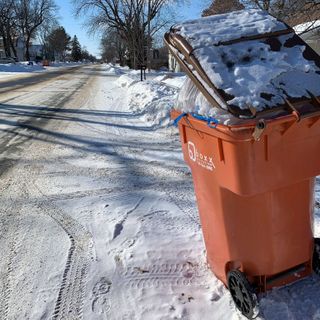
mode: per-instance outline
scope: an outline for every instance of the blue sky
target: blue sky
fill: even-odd
[[[85,20],[84,18],[79,19],[74,17],[73,10],[73,6],[70,0],[56,0],[56,2],[59,7],[59,22],[65,29],[68,34],[72,37],[76,34],[81,45],[86,47],[89,52],[94,55],[99,56],[99,44],[100,40],[98,35],[94,37],[87,34],[87,31],[83,24]],[[184,19],[196,18],[200,16],[202,9],[207,6],[205,4],[209,1],[201,0],[189,0],[187,4],[182,5],[179,9],[179,14],[183,16]]]

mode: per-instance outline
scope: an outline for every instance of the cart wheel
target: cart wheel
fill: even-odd
[[[313,271],[318,275],[320,275],[320,238],[315,238],[314,241],[314,248],[313,259],[312,263]]]
[[[254,316],[256,316],[255,311],[256,301],[256,297],[250,284],[243,273],[238,270],[233,270],[228,272],[227,279],[228,283],[228,287],[236,307],[240,310],[243,315],[249,319],[253,319]]]

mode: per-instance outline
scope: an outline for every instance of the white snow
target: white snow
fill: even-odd
[[[85,68],[80,72],[55,82],[52,86],[16,95],[1,105],[0,135],[4,142],[12,132],[13,137],[6,145],[14,147],[13,155],[6,151],[0,156],[4,167],[8,160],[17,162],[8,174],[2,174],[0,228],[1,232],[0,289],[0,309],[7,319],[50,319],[56,311],[56,319],[171,320],[246,320],[235,308],[228,291],[207,267],[205,251],[190,172],[183,160],[177,129],[168,125],[168,109],[175,104],[179,84],[185,76],[172,78],[170,85],[164,83],[166,75],[153,73],[146,82],[134,81],[131,71],[117,78],[102,66],[92,87],[83,88],[84,92],[79,94],[78,84],[88,82],[84,72],[94,73],[95,69]],[[259,297],[261,313],[256,320],[317,319],[320,314],[319,292],[320,288],[320,277],[313,276],[289,286],[273,290]],[[58,102],[76,90],[79,95],[73,95],[60,111],[51,112]],[[316,206],[314,225],[316,235],[320,234],[319,202]],[[33,126],[49,117],[51,121],[36,134]],[[38,109],[45,108],[34,122],[30,120]],[[316,200],[320,200],[320,181],[317,181]],[[30,125],[19,129],[18,124]],[[34,140],[25,142],[32,135]],[[158,116],[163,109],[165,115]]]
[[[183,76],[172,78],[168,82],[168,77],[162,75],[157,77],[153,80],[139,81],[139,76],[131,73],[120,76],[117,80],[116,83],[119,87],[126,88],[127,92],[126,96],[123,99],[123,103],[129,107],[129,110],[136,114],[139,114],[143,120],[153,126],[165,125],[169,124],[170,120],[169,113],[171,109],[175,107],[174,103],[178,90],[185,78],[185,76]]]
[[[138,76],[131,75],[127,74],[120,76],[116,81],[117,85],[121,87],[129,87],[133,84],[137,83],[139,80]]]
[[[256,10],[244,10],[227,14],[204,18],[183,24],[177,27],[177,33],[185,37],[194,48],[193,53],[215,87],[222,90],[231,96],[226,104],[237,106],[243,109],[247,109],[251,106],[259,111],[284,103],[286,97],[309,97],[308,90],[316,96],[320,96],[320,69],[313,60],[306,60],[303,55],[306,46],[298,45],[290,47],[289,43],[294,34],[280,36],[273,40],[277,48],[273,48],[266,40],[257,40],[245,41],[227,45],[218,45],[220,40],[238,39],[242,36],[249,36],[254,34],[287,29],[284,25],[262,11]],[[209,116],[208,107],[203,107],[201,112],[206,111],[204,115]],[[226,109],[225,104],[220,102],[221,106]]]
[[[72,67],[81,65],[84,63],[74,62],[50,62],[50,65],[45,67],[40,63],[36,64],[38,63],[33,62],[32,65],[28,65],[28,61],[23,61],[23,62],[0,64],[0,80],[3,76],[18,73],[30,73],[39,72],[52,71],[62,67]]]
[[[320,20],[316,20],[308,22],[307,22],[294,26],[293,28],[297,34],[300,34],[306,31],[317,29],[320,27]]]
[[[194,49],[201,47],[215,45],[223,41],[223,42],[247,36],[278,31],[287,29],[286,25],[268,14],[267,12],[257,9],[246,9],[224,14],[210,16],[199,19],[186,21],[186,22],[176,25],[172,28],[179,30],[179,34],[186,38]]]
[[[36,64],[32,65],[28,65],[25,63],[18,63],[12,64],[14,63],[11,63],[7,64],[0,64],[0,72],[12,72],[14,73],[19,72],[33,72],[45,70],[45,67]],[[1,73],[0,73],[0,77],[1,77]]]
[[[104,66],[104,70],[106,74],[120,75],[124,73],[124,69],[123,71],[121,67],[118,67],[111,64],[105,64]]]
[[[217,119],[221,123],[227,125],[239,123],[239,119],[233,116],[229,113],[223,109],[219,108],[213,108],[206,98],[190,79],[191,78],[187,78],[181,88],[177,96],[174,106],[175,109],[180,111],[184,113],[194,113]]]
[[[260,111],[266,107],[271,107],[283,103],[285,98],[289,96],[296,97],[309,96],[306,90],[308,90],[317,96],[320,95],[320,73],[320,68],[312,61],[307,60],[302,56],[305,46],[297,46],[290,48],[285,47],[286,43],[293,35],[285,35],[278,38],[282,46],[281,51],[272,51],[269,45],[260,41],[252,41],[239,43],[227,46],[212,47],[207,47],[195,50],[195,55],[201,62],[209,77],[217,88],[224,90],[226,93],[235,97],[227,102],[229,104],[238,106],[242,109],[247,109],[250,105]],[[271,95],[270,101],[262,97],[261,94]]]
[[[182,73],[165,73],[167,74],[160,75],[154,78],[153,80],[156,81],[163,83],[164,83],[175,88],[180,88],[183,86],[185,79],[186,81],[186,76]]]

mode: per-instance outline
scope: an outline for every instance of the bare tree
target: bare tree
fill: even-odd
[[[292,26],[306,22],[315,21],[320,19],[320,2],[316,0],[244,0],[243,2],[247,5],[252,5],[267,11],[271,14],[287,23]],[[312,24],[307,27],[312,29]]]
[[[35,37],[39,27],[46,21],[54,18],[55,12],[57,8],[53,0],[15,0],[15,11],[17,19],[17,24],[20,30],[22,36],[25,43],[25,57],[28,61],[30,58],[30,54],[29,49],[31,40]]]
[[[53,31],[59,27],[58,21],[55,19],[51,19],[49,20],[45,20],[38,29],[37,34],[38,39],[42,45],[42,52],[45,59],[54,59],[54,53],[50,47],[49,40],[49,36]]]
[[[2,37],[6,56],[11,56],[11,51],[14,56],[18,56],[17,55],[14,43],[14,39],[16,38],[18,33],[16,17],[14,9],[14,0],[3,0],[0,4],[0,36]]]
[[[77,15],[90,12],[92,17],[90,20],[91,30],[107,28],[116,30],[121,38],[126,44],[132,67],[136,68],[141,64],[145,64],[150,48],[152,36],[162,27],[169,23],[165,18],[160,22],[161,11],[169,2],[169,0],[74,0]],[[157,20],[157,24],[153,23]]]
[[[118,60],[121,66],[123,66],[125,61],[126,45],[121,37],[118,32],[114,29],[109,29],[111,30],[107,30],[101,40],[100,47],[101,51],[102,59],[108,62],[112,62],[116,60]]]

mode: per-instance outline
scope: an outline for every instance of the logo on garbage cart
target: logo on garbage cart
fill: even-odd
[[[215,166],[213,162],[213,158],[211,155],[211,157],[198,151],[196,148],[195,144],[193,142],[189,141],[188,144],[188,150],[189,158],[194,162],[195,162],[202,167],[208,170],[213,171],[214,168],[215,170]]]

